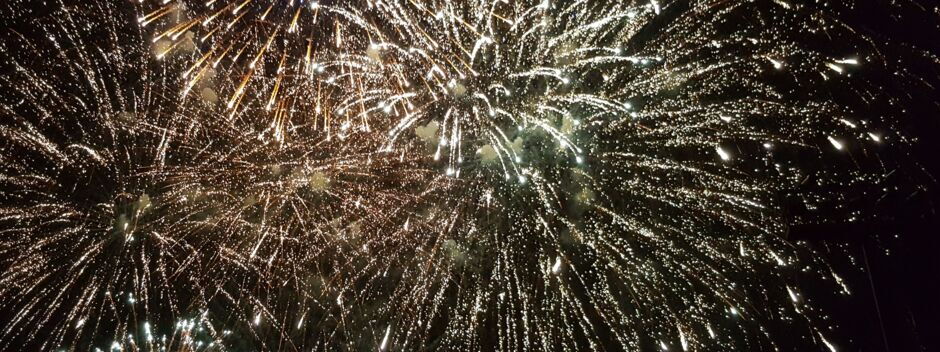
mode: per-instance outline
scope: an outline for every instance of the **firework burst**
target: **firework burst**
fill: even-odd
[[[3,76],[3,166],[0,170],[2,225],[0,308],[12,314],[0,342],[43,340],[43,348],[94,346],[132,348],[315,348],[499,350],[779,349],[773,330],[800,328],[796,344],[832,347],[820,314],[800,292],[795,279],[807,264],[834,289],[847,292],[826,265],[787,241],[782,195],[798,194],[819,203],[831,194],[800,194],[800,185],[814,170],[795,166],[795,158],[823,161],[884,142],[891,127],[883,121],[864,120],[834,98],[816,95],[859,68],[855,54],[811,48],[802,33],[830,25],[810,10],[784,2],[402,1],[269,1],[263,0],[145,1],[68,6],[35,23],[42,41],[20,34],[0,47],[15,68]],[[151,325],[178,326],[170,343],[145,342]],[[13,52],[16,45],[57,60],[35,67]],[[832,175],[827,180],[861,182],[878,172]]]
[[[3,183],[4,258],[3,307],[10,317],[4,328],[5,342],[43,340],[43,348],[75,346],[162,346],[140,332],[145,325],[166,326],[183,321],[190,328],[216,318],[223,322],[259,320],[269,297],[286,281],[343,275],[315,269],[318,264],[333,264],[327,254],[342,250],[344,256],[354,257],[367,248],[367,241],[351,248],[358,224],[373,208],[400,209],[414,197],[404,191],[421,176],[404,154],[376,153],[382,140],[354,130],[325,134],[320,120],[281,108],[272,111],[260,106],[235,117],[206,97],[188,102],[178,96],[176,71],[158,70],[149,46],[132,25],[120,20],[128,10],[103,3],[62,10],[35,24],[48,36],[37,42],[20,36],[5,43],[5,51],[15,68],[4,78],[5,100]],[[53,55],[55,62],[40,69],[29,69],[9,47],[22,45],[33,56]],[[85,31],[79,18],[95,11],[111,16],[95,31]],[[222,87],[235,84],[221,78],[213,82]],[[382,211],[383,218],[395,217],[396,212]],[[204,346],[215,341],[189,341]]]

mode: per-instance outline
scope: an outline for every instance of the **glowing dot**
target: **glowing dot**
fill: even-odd
[[[843,143],[831,136],[829,136],[828,139],[833,146],[838,150],[842,150],[845,148],[844,147]]]
[[[718,146],[720,147],[716,147],[716,151],[721,159],[724,161],[728,161],[731,160],[731,157],[729,153],[725,151],[722,147]]]

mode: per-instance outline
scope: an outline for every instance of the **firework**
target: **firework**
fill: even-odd
[[[806,47],[803,32],[827,26],[809,10],[785,2],[397,1],[338,2],[249,0],[147,1],[67,7],[38,22],[43,41],[15,37],[1,47],[16,68],[2,80],[11,97],[4,101],[2,192],[2,309],[14,313],[0,341],[44,339],[42,347],[103,346],[125,340],[145,324],[203,325],[213,333],[182,348],[230,345],[290,350],[316,348],[500,350],[741,349],[780,348],[768,325],[801,329],[796,344],[835,347],[794,278],[807,265],[836,290],[848,292],[826,265],[787,241],[781,194],[796,194],[821,203],[832,195],[803,192],[799,185],[816,170],[797,166],[795,158],[824,161],[892,139],[885,121],[864,120],[836,99],[816,94],[860,68],[858,55]],[[58,59],[37,69],[12,52],[15,44]],[[863,182],[878,172],[828,175],[827,182]]]
[[[313,269],[318,264],[331,264],[329,253],[357,256],[367,243],[350,247],[360,234],[352,229],[373,209],[407,209],[401,205],[414,200],[404,190],[421,177],[402,153],[380,153],[375,136],[354,131],[324,132],[320,115],[298,114],[287,108],[246,110],[246,115],[234,116],[215,106],[209,91],[189,102],[179,96],[177,71],[159,70],[149,46],[133,24],[119,20],[128,10],[105,4],[94,4],[56,12],[37,24],[46,35],[41,42],[18,37],[4,44],[29,48],[28,55],[56,57],[53,63],[38,69],[30,68],[6,45],[3,50],[16,67],[3,80],[9,100],[4,102],[4,194],[4,255],[3,310],[11,316],[4,328],[5,342],[42,340],[42,348],[139,345],[161,348],[140,332],[144,325],[167,326],[180,321],[218,320],[224,324],[259,319],[269,293],[284,281],[301,281],[343,274]],[[109,14],[113,20],[103,21],[98,32],[83,31],[79,18],[93,12]],[[223,87],[235,84],[220,78],[211,82]],[[382,217],[395,217],[396,213],[383,210]],[[206,347],[212,340],[191,342]],[[262,118],[252,118],[255,111],[263,111]],[[208,80],[200,88],[210,91]],[[378,225],[379,217],[369,216]]]

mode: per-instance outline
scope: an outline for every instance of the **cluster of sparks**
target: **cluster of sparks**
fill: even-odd
[[[0,327],[1,346],[38,341],[44,349],[163,350],[285,349],[462,350],[758,350],[778,347],[767,324],[783,324],[797,332],[797,342],[836,351],[820,312],[800,292],[794,273],[810,270],[835,290],[849,293],[835,273],[787,241],[779,194],[793,190],[813,172],[787,157],[834,158],[892,140],[890,127],[813,93],[862,68],[858,53],[828,53],[806,48],[800,40],[809,32],[838,30],[812,12],[785,1],[392,0],[124,0],[58,4],[51,14],[29,23],[30,33],[11,32],[0,50],[11,67],[0,79],[5,97],[0,103],[0,310],[11,315]]]

